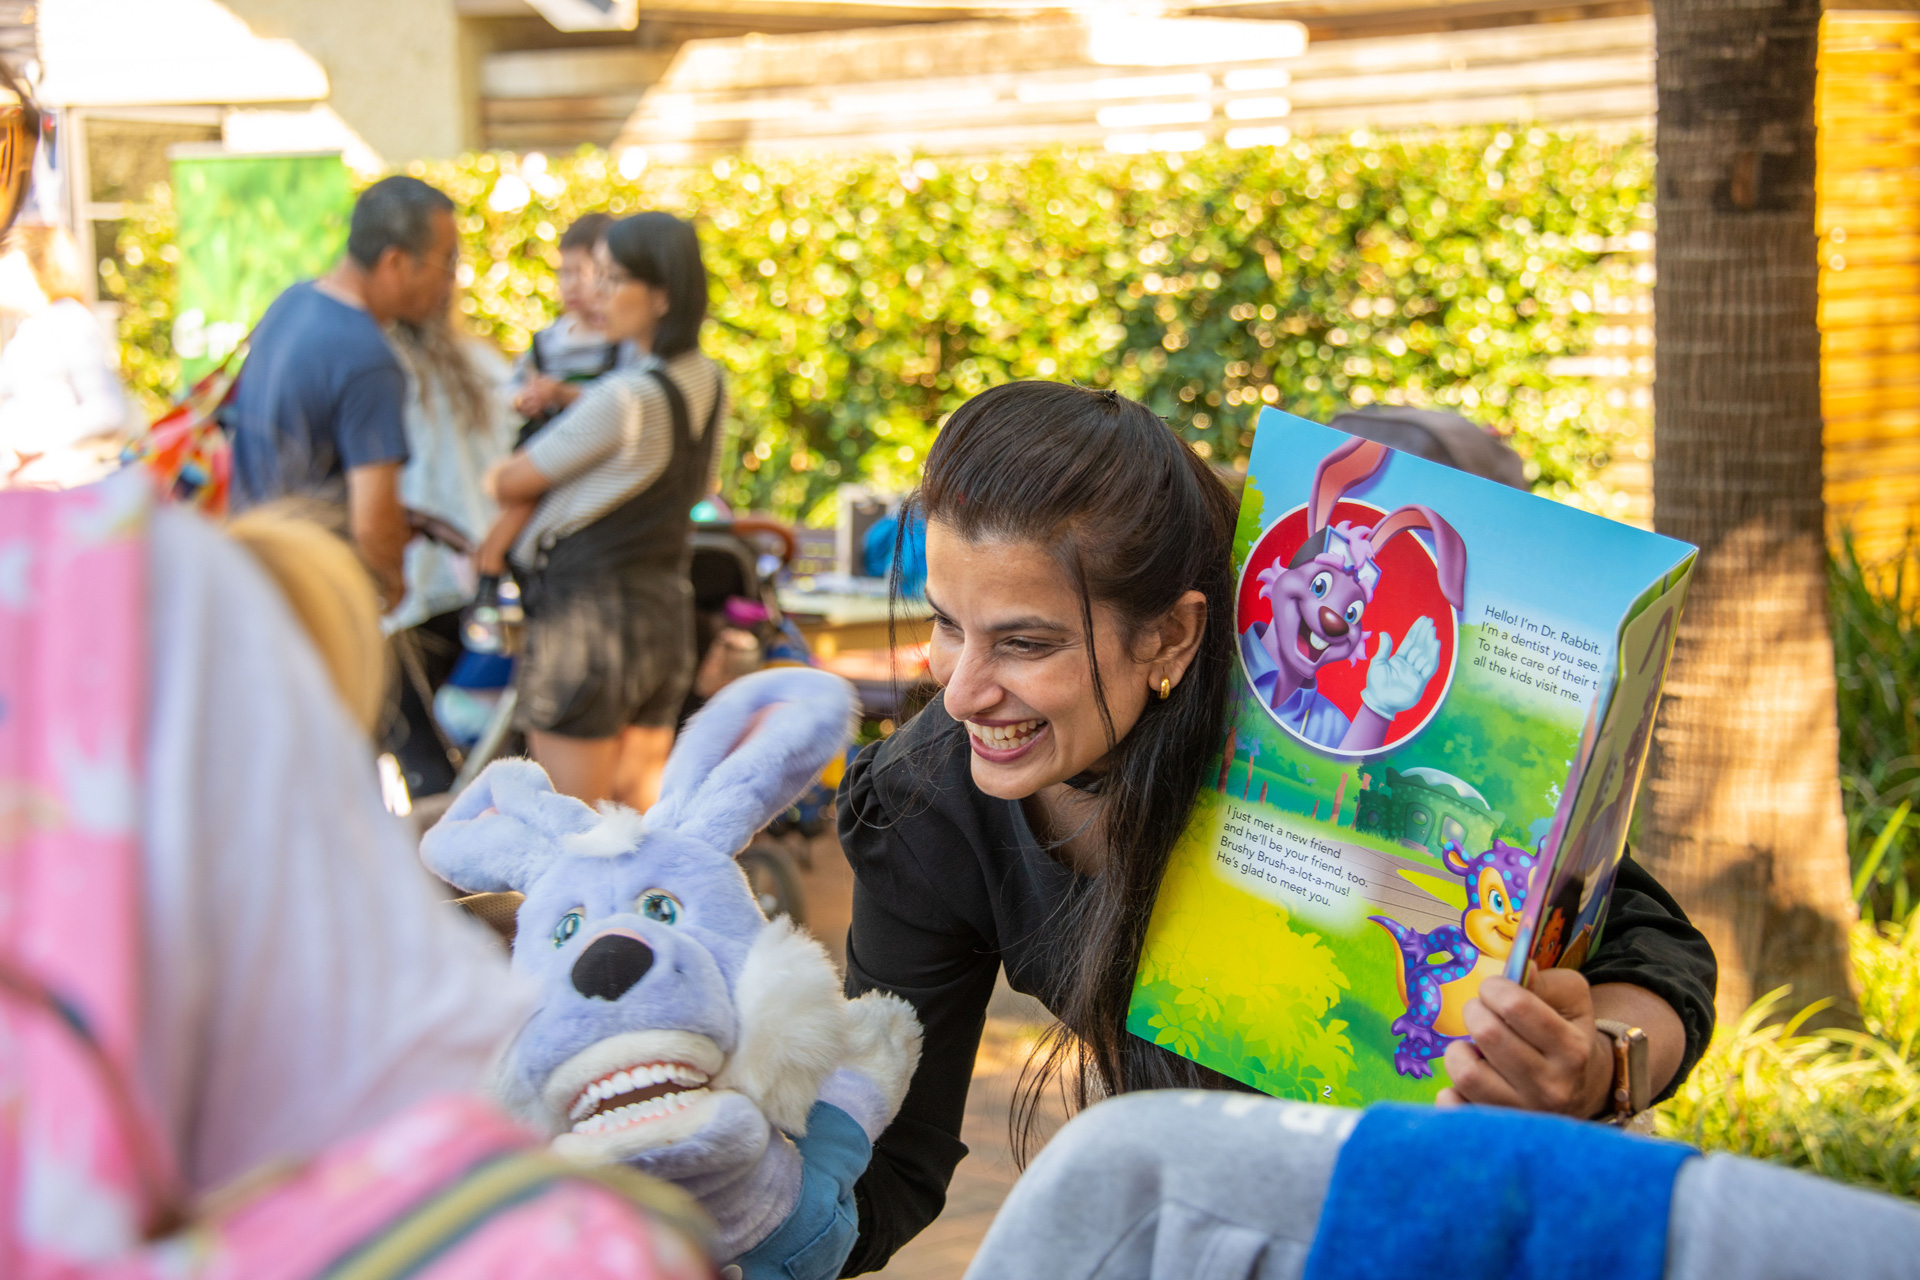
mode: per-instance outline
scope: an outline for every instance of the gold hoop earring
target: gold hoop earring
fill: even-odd
[[[1162,701],[1166,700],[1170,696],[1171,686],[1171,682],[1170,677],[1163,677],[1159,686],[1159,696]]]

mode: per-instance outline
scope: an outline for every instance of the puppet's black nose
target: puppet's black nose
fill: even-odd
[[[583,996],[611,1001],[619,999],[647,973],[653,963],[654,953],[646,943],[634,937],[618,934],[599,937],[582,952],[571,971],[571,983]]]
[[[1319,620],[1323,634],[1330,639],[1336,639],[1347,635],[1349,627],[1343,617],[1325,606],[1319,608]]]

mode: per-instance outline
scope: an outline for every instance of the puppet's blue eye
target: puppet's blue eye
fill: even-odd
[[[584,913],[576,908],[564,915],[555,927],[553,934],[553,941],[556,948],[563,946],[580,931],[584,924]]]
[[[1310,590],[1315,598],[1324,598],[1330,589],[1332,582],[1331,574],[1324,572],[1320,572],[1313,577],[1310,583]]]
[[[655,889],[642,892],[637,902],[637,910],[646,918],[669,926],[678,922],[682,908],[679,900],[664,890]]]
[[[1500,914],[1506,914],[1506,900],[1500,891],[1496,890],[1491,893],[1489,904],[1491,911]]]
[[[1364,604],[1360,601],[1355,601],[1350,603],[1345,612],[1345,620],[1350,626],[1359,622],[1364,611]]]

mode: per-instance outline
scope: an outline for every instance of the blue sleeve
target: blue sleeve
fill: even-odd
[[[835,1280],[857,1240],[858,1226],[853,1187],[871,1158],[871,1146],[862,1128],[847,1113],[825,1102],[815,1102],[807,1118],[807,1135],[793,1140],[804,1160],[800,1198],[792,1214],[765,1240],[735,1261],[743,1280]]]
[[[387,462],[405,462],[410,455],[403,425],[407,385],[406,375],[397,363],[369,367],[348,376],[341,387],[335,418],[336,445],[343,469]]]

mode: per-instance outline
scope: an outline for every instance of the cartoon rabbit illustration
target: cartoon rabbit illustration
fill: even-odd
[[[1425,529],[1432,539],[1441,591],[1456,610],[1463,608],[1466,553],[1461,537],[1446,520],[1424,505],[1403,505],[1370,528],[1349,522],[1329,523],[1339,498],[1380,471],[1391,451],[1378,443],[1354,437],[1333,450],[1319,463],[1310,492],[1307,539],[1284,567],[1277,562],[1257,573],[1261,596],[1272,602],[1272,623],[1255,623],[1240,635],[1242,656],[1255,689],[1284,725],[1312,744],[1353,754],[1383,747],[1395,716],[1417,705],[1438,668],[1441,650],[1434,619],[1422,615],[1409,628],[1396,651],[1392,636],[1382,632],[1368,668],[1360,709],[1352,720],[1317,688],[1317,673],[1334,661],[1362,662],[1374,633],[1363,629],[1364,614],[1382,586],[1377,552],[1397,535]]]
[[[539,1004],[500,1062],[499,1091],[524,1117],[553,1133],[556,1152],[591,1161],[622,1161],[681,1185],[698,1197],[717,1225],[717,1256],[747,1277],[816,1280],[837,1276],[856,1236],[852,1187],[871,1156],[871,1144],[897,1112],[918,1059],[920,1028],[909,1004],[878,992],[848,1002],[825,950],[785,919],[765,920],[733,856],[844,747],[857,706],[848,683],[818,670],[783,667],[731,683],[689,723],[664,770],[661,802],[644,816],[614,804],[595,809],[554,791],[545,773],[527,760],[493,763],[424,837],[421,855],[435,872],[466,891],[521,892],[512,967],[537,987]]]

